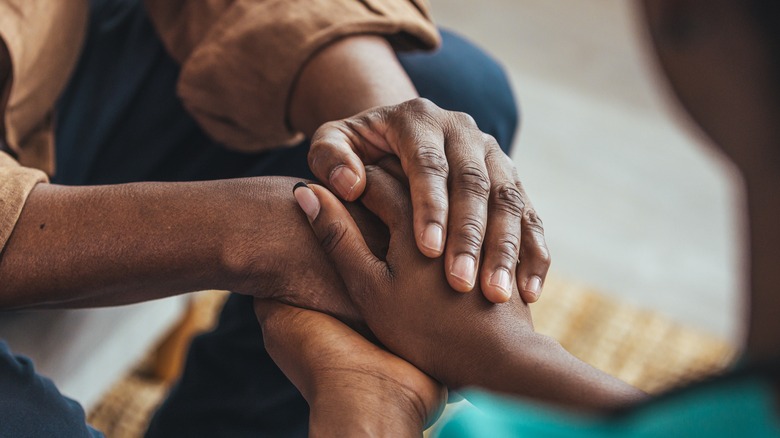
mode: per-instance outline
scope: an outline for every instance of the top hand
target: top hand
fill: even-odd
[[[428,257],[437,257],[446,251],[444,264],[450,287],[461,292],[469,292],[475,287],[478,273],[481,289],[488,300],[496,303],[508,301],[514,286],[514,278],[525,302],[536,302],[550,263],[541,223],[523,189],[511,160],[501,150],[493,137],[480,131],[471,117],[466,114],[443,110],[427,100],[418,98],[393,106],[377,107],[343,120],[326,123],[314,134],[309,155],[309,164],[314,174],[345,200],[353,201],[363,194],[367,183],[364,163],[371,164],[388,155],[398,156],[410,184],[414,217],[414,236],[418,249]]]
[[[222,238],[231,269],[239,280],[228,285],[231,291],[275,301],[300,308],[315,310],[336,317],[366,335],[364,319],[347,294],[343,282],[317,240],[309,230],[309,225],[292,196],[291,189],[297,180],[283,177],[262,178],[267,183],[257,190],[254,185],[259,179],[232,180],[228,185],[232,188],[232,193],[246,193],[248,197],[234,202],[237,206],[230,212],[234,219],[227,223],[238,230],[229,234],[230,238]],[[344,206],[355,221],[370,248],[377,253],[385,252],[389,238],[386,227],[372,214],[357,203],[350,203]],[[263,202],[257,202],[255,192],[262,190]]]

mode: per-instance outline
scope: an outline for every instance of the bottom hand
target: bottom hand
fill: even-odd
[[[351,435],[372,436],[419,435],[424,427],[433,423],[439,416],[447,393],[444,387],[411,364],[373,344],[333,317],[315,311],[300,309],[271,301],[255,300],[255,310],[262,328],[266,349],[277,364],[300,391],[311,407],[310,428],[312,436],[347,436]]]

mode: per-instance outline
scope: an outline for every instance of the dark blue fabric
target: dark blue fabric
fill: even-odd
[[[103,437],[103,435],[86,425],[84,411],[78,403],[61,395],[51,380],[36,374],[32,363],[28,358],[13,355],[4,341],[0,341],[0,437],[26,438],[31,437],[60,437],[64,438]]]
[[[267,175],[312,177],[306,164],[308,144],[262,153],[248,154],[227,150],[207,137],[185,110],[176,95],[175,86],[179,68],[166,52],[137,0],[92,0],[92,12],[87,36],[79,64],[58,105],[56,137],[58,170],[52,182],[75,185],[119,183],[141,181],[187,181]],[[517,125],[518,113],[514,98],[503,69],[486,54],[461,37],[443,30],[443,47],[434,54],[401,54],[399,58],[421,95],[448,109],[466,112],[472,115],[482,130],[494,135],[505,152],[509,152]]]
[[[52,182],[71,185],[104,184],[144,181],[181,181],[204,180],[271,174],[293,176],[301,172],[301,162],[305,163],[306,150],[304,146],[257,154],[247,154],[227,150],[207,137],[184,109],[176,94],[175,85],[180,69],[164,49],[138,0],[92,0],[89,27],[80,61],[69,84],[58,103],[56,136],[57,152],[57,172]],[[303,176],[311,176],[304,168]]]
[[[79,64],[58,105],[56,137],[58,167],[53,182],[73,185],[102,184],[141,181],[181,181],[268,175],[283,175],[311,178],[306,159],[308,144],[255,155],[228,151],[208,138],[183,108],[174,91],[179,68],[165,52],[138,0],[92,0],[88,33]],[[153,419],[147,437],[208,437],[307,436],[308,406],[266,353],[249,297],[234,295],[227,301],[216,329],[193,340],[183,375]],[[444,45],[436,54],[401,54],[399,58],[421,94],[443,107],[470,113],[482,129],[496,137],[505,152],[509,150],[517,124],[517,108],[503,69],[483,52],[455,34],[443,30]],[[0,412],[13,416],[13,421],[0,423],[1,436],[89,436],[90,431],[84,426],[84,413],[75,403],[62,397],[50,382],[35,375],[29,363],[11,357],[3,344],[0,348]]]

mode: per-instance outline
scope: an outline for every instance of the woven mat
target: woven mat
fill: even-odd
[[[733,361],[736,351],[731,345],[715,337],[681,325],[655,312],[637,309],[584,287],[555,278],[549,278],[546,283],[544,293],[540,302],[532,306],[534,324],[537,331],[555,338],[571,353],[584,361],[649,393],[656,393],[687,382],[720,372]]]
[[[584,361],[650,393],[656,393],[673,386],[721,371],[734,359],[735,351],[731,346],[716,338],[680,325],[656,313],[631,307],[581,286],[554,278],[548,278],[543,298],[533,306],[534,323],[538,332],[557,338],[567,350]],[[151,358],[147,358],[132,372],[116,384],[88,415],[88,422],[111,438],[134,438],[143,436],[148,420],[167,392],[168,384],[151,377]],[[194,301],[199,327],[206,329],[213,325],[215,318],[224,300],[225,294],[199,294]]]

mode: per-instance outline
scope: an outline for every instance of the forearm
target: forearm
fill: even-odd
[[[283,179],[251,179],[193,183],[146,183],[92,187],[69,187],[40,184],[31,193],[20,218],[0,258],[0,308],[41,307],[80,307],[125,304],[208,288],[228,289],[237,285],[239,279],[246,276],[246,260],[252,259],[255,276],[262,277],[264,268],[273,265],[274,249],[278,242],[263,233],[284,215],[270,209],[281,193],[288,193],[292,183]],[[279,184],[285,184],[284,190],[277,190]]]
[[[488,367],[483,364],[484,372],[480,374],[479,381],[474,383],[489,390],[530,398],[577,410],[603,412],[630,405],[645,398],[646,394],[620,380],[593,367],[571,355],[554,339],[534,333],[517,339],[515,347],[503,351]]]
[[[397,104],[418,96],[417,92],[398,60],[391,46],[384,38],[377,36],[354,36],[336,42],[324,48],[304,66],[293,90],[289,110],[289,119],[292,126],[310,137],[319,126],[328,121],[341,119],[358,113],[372,107]]]

